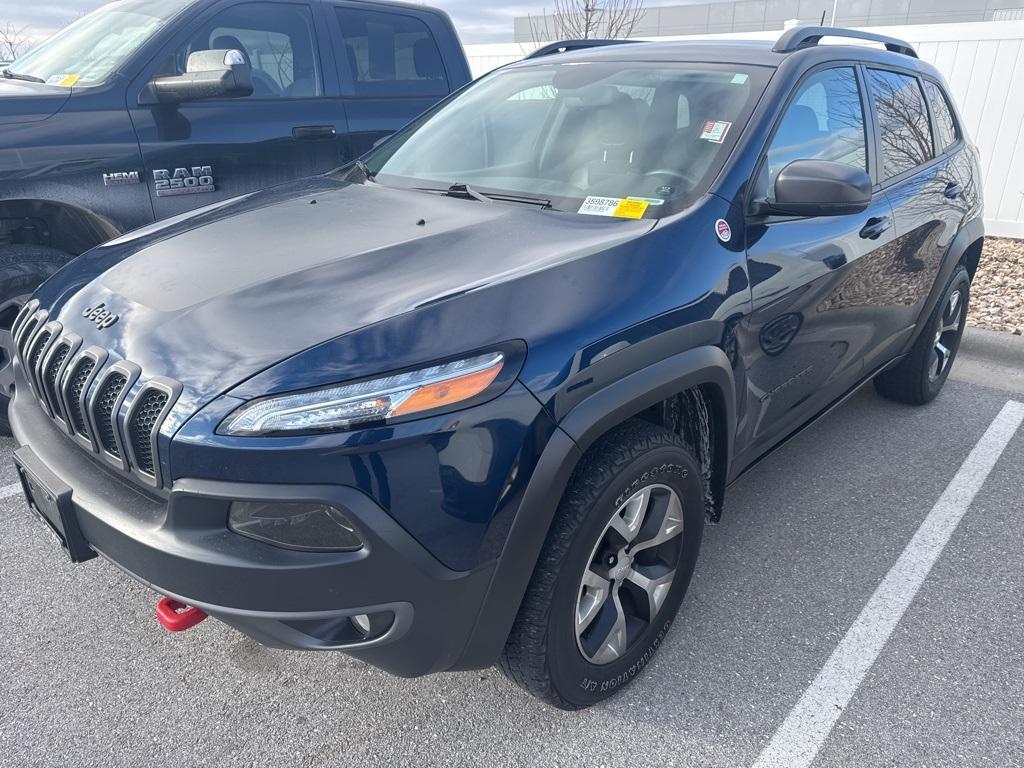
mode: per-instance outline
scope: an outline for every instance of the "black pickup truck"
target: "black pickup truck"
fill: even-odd
[[[325,172],[352,160],[471,79],[468,64],[450,18],[441,11],[421,5],[340,0],[121,0],[80,19],[1,71],[0,93],[0,429],[6,430],[6,409],[12,386],[10,327],[22,304],[43,280],[75,256],[128,230],[286,181]]]

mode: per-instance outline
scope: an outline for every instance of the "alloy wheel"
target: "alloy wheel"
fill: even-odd
[[[656,484],[640,488],[618,507],[598,539],[582,577],[577,600],[574,626],[579,650],[588,661],[596,665],[608,664],[622,657],[656,617],[671,589],[680,555],[684,532],[682,503],[677,493],[666,485]]]
[[[929,370],[929,381],[934,382],[947,371],[960,341],[960,328],[964,305],[962,294],[959,290],[952,293],[943,309],[935,335],[933,350]]]

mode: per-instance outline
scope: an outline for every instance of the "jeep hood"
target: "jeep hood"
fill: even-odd
[[[369,184],[350,184],[322,177],[251,195],[148,230],[83,256],[47,284],[39,297],[54,307],[66,329],[141,366],[145,378],[160,374],[181,382],[192,405],[199,406],[269,366],[320,343],[374,323],[507,280],[611,247],[651,229],[655,222],[608,219],[540,210],[535,207],[483,202]],[[84,316],[100,303],[119,318],[105,329]]]
[[[8,125],[41,121],[53,115],[61,109],[70,97],[71,88],[52,86],[20,80],[12,80],[0,77],[0,125]]]

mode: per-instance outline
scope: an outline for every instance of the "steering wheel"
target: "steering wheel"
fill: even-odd
[[[678,187],[679,191],[693,189],[696,185],[696,180],[687,174],[677,169],[663,168],[650,171],[643,174],[643,179],[660,179],[665,180],[665,185]],[[674,180],[681,181],[683,184],[667,184],[667,178]]]

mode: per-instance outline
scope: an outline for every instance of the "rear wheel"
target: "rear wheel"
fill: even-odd
[[[18,313],[38,286],[72,257],[63,251],[43,246],[24,245],[0,246],[0,435],[11,435],[7,414],[7,409],[14,390],[13,360],[15,351],[11,334],[12,325]]]
[[[642,421],[630,421],[609,433],[582,459],[563,498],[501,660],[502,670],[517,684],[550,704],[565,709],[578,709],[599,702],[633,680],[645,668],[665,637],[688,587],[699,550],[704,524],[704,497],[700,471],[686,446],[675,433]]]
[[[936,397],[947,379],[961,341],[967,317],[970,292],[970,277],[964,266],[958,266],[920,336],[905,359],[893,368],[878,375],[874,382],[877,391],[887,398],[901,402],[918,405],[928,403]]]

